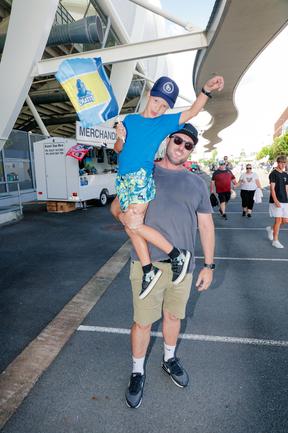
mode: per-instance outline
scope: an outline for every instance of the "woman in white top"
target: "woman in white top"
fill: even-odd
[[[243,209],[242,216],[252,217],[251,216],[254,203],[254,194],[257,187],[261,189],[261,185],[257,173],[252,172],[252,168],[251,164],[246,164],[246,172],[241,174],[237,185],[241,187],[241,193],[240,193],[242,201],[242,207]]]

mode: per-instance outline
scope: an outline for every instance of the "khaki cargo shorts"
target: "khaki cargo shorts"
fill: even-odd
[[[162,308],[178,318],[183,320],[185,317],[186,305],[190,295],[193,274],[187,274],[183,281],[177,285],[172,285],[172,273],[170,263],[156,262],[152,263],[160,269],[161,269],[163,273],[155,286],[146,298],[142,300],[138,298],[141,290],[143,271],[139,261],[131,261],[130,272],[130,277],[133,297],[134,317],[134,322],[143,325],[151,324],[158,320],[162,317]]]

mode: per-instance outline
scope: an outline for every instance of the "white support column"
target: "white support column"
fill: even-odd
[[[112,68],[110,78],[114,93],[118,103],[119,108],[119,112],[120,112],[125,100],[128,91],[131,83],[137,62],[138,61],[131,61],[129,62],[125,62],[112,65]]]
[[[0,150],[1,150],[13,127],[25,100],[33,80],[32,71],[36,64],[41,60],[54,19],[59,0],[47,0],[43,1],[35,0],[13,0],[7,36],[1,61],[0,68]]]
[[[119,107],[119,114],[123,105],[128,91],[132,81],[135,69],[137,64],[137,60],[132,60],[132,61],[117,63],[113,64],[111,72],[110,79]],[[143,17],[138,8],[135,12],[133,27],[131,33],[131,37],[132,41],[136,36],[141,40],[143,36],[144,28],[142,21]]]
[[[28,96],[26,98],[26,102],[36,121],[43,135],[50,137],[50,135],[36,108],[28,94]]]

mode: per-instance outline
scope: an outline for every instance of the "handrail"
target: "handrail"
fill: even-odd
[[[16,183],[17,185],[18,198],[20,214],[23,215],[23,207],[22,203],[21,196],[20,182],[18,180],[16,181],[0,181],[0,185],[5,184],[3,185],[12,184]],[[1,194],[0,192],[0,200],[1,198],[2,192]],[[13,195],[14,194],[9,194],[9,196]],[[6,195],[7,197],[7,194]]]

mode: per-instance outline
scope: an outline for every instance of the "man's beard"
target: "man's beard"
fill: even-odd
[[[179,160],[180,159],[175,160],[169,151],[169,150],[167,147],[166,154],[166,155],[170,163],[176,166],[179,166],[182,165],[185,161],[186,163],[187,157],[184,157]]]

